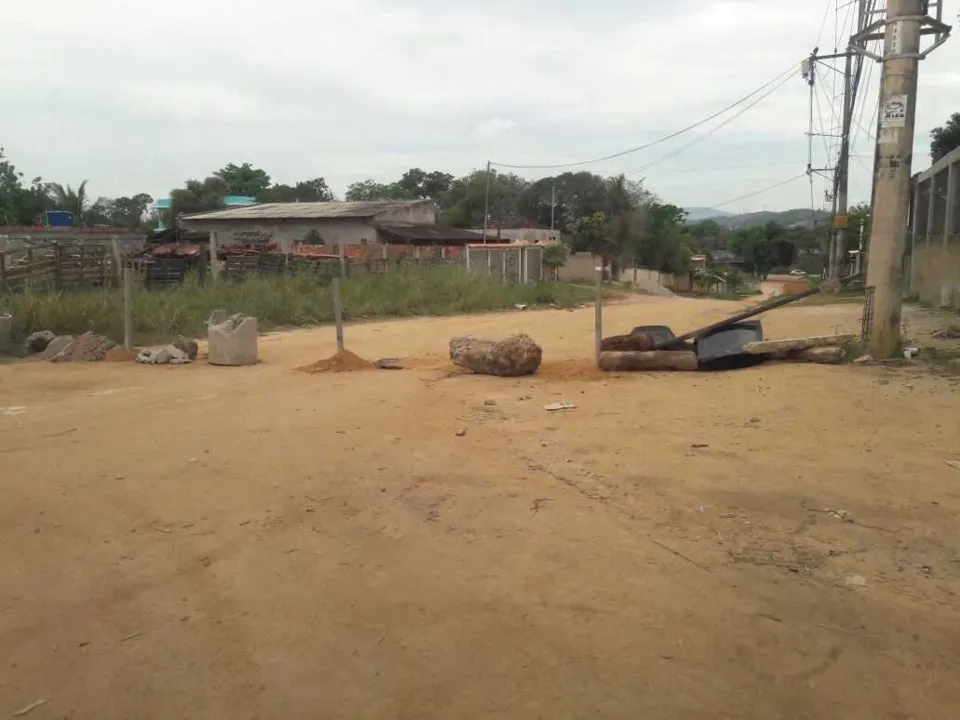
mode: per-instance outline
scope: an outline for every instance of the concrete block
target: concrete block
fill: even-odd
[[[222,323],[210,325],[208,329],[208,363],[214,365],[234,366],[255,365],[258,361],[258,328],[256,318],[246,316],[242,314],[235,314]]]

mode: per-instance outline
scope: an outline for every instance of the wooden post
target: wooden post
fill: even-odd
[[[217,257],[218,251],[217,238],[217,234],[214,230],[209,233],[210,272],[211,278],[213,283],[218,282],[218,276],[219,266]]]
[[[339,352],[344,350],[344,339],[343,326],[342,307],[340,291],[340,278],[334,277],[332,281],[332,290],[334,306],[334,311],[336,328],[337,350]]]
[[[128,265],[124,269],[124,346],[126,350],[131,350],[133,346],[133,327],[132,323],[133,293],[134,276],[132,268]]]
[[[502,252],[502,274],[501,281],[506,283],[506,271],[507,259],[506,252]]]
[[[602,341],[602,289],[603,267],[602,263],[595,267],[596,276],[595,283],[595,357],[599,367]]]
[[[340,274],[341,278],[345,277],[346,273],[345,245],[342,243],[338,243],[338,251],[340,267]]]
[[[119,286],[121,281],[122,273],[122,258],[117,238],[111,238],[111,244],[114,266],[114,280],[116,285]]]

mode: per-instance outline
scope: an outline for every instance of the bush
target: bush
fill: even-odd
[[[135,333],[153,339],[182,335],[199,336],[206,334],[206,322],[212,310],[220,308],[257,317],[260,327],[266,329],[288,326],[306,326],[333,321],[331,286],[320,283],[314,275],[305,274],[278,278],[252,278],[239,283],[202,284],[193,276],[179,289],[135,292],[133,315]],[[369,275],[346,279],[342,284],[342,301],[350,318],[422,315],[444,315],[495,310],[519,304],[555,304],[567,307],[591,299],[591,289],[558,283],[514,284],[461,268],[398,268],[381,275]],[[0,298],[0,309],[14,316],[14,335],[20,337],[44,328],[58,334],[78,334],[92,330],[118,340],[123,336],[123,293],[118,288],[75,292],[49,292],[33,290]]]

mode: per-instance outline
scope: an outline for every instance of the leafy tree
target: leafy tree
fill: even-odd
[[[50,183],[49,190],[55,209],[67,211],[73,214],[75,224],[79,226],[89,225],[91,220],[99,211],[99,207],[92,217],[89,213],[91,206],[86,190],[88,180],[84,180],[76,189],[69,185],[63,185],[59,183]]]
[[[745,268],[763,279],[774,267],[791,265],[796,258],[797,247],[789,238],[787,229],[777,223],[769,222],[765,226],[739,230],[734,234],[731,247],[743,257]]]
[[[932,162],[936,162],[956,148],[960,146],[960,111],[952,114],[949,120],[942,126],[935,128],[931,131],[931,143],[930,150]]]
[[[862,228],[865,243],[869,235],[869,231],[871,212],[869,204],[865,203],[861,203],[848,210],[848,226],[846,235],[845,250],[847,252],[859,249],[861,229]]]
[[[550,245],[545,246],[542,252],[542,265],[549,270],[556,279],[559,269],[566,265],[569,255],[569,247],[564,243],[555,243]]]
[[[230,163],[212,175],[223,181],[228,189],[225,195],[233,195],[253,197],[259,197],[270,187],[271,181],[270,177],[264,170],[253,167],[249,162],[238,165]]]
[[[328,186],[324,178],[320,177],[298,182],[293,186],[282,184],[273,185],[258,196],[259,201],[267,203],[300,202],[332,202],[338,200],[335,194]]]
[[[347,201],[405,200],[414,199],[412,195],[401,188],[396,183],[384,184],[371,178],[363,181],[353,183],[348,186],[345,197]]]
[[[634,260],[643,266],[665,272],[682,273],[689,271],[691,252],[688,241],[682,230],[687,213],[680,207],[654,199],[647,205],[647,223],[635,251]]]
[[[224,206],[223,198],[231,192],[227,183],[222,178],[215,176],[206,178],[204,181],[188,180],[183,188],[173,190],[170,194],[172,209],[171,216],[175,217],[180,214],[187,214],[219,209]]]
[[[483,225],[488,177],[486,170],[477,170],[453,181],[448,191],[441,196],[439,204],[444,211],[443,222],[458,227],[479,227]],[[489,178],[489,219],[492,224],[499,217],[522,214],[520,210],[520,197],[528,184],[526,180],[512,173],[501,173],[492,169]]]
[[[602,258],[605,265],[611,254],[611,246],[609,242],[609,236],[606,215],[601,211],[580,218],[570,226],[569,231],[573,238],[573,248],[575,252],[589,252]]]
[[[111,225],[119,227],[129,227],[134,228],[140,225],[149,208],[153,202],[153,198],[145,193],[139,193],[131,197],[123,196],[110,201],[109,211],[107,217]]]
[[[448,173],[435,171],[428,173],[419,168],[413,168],[405,172],[395,186],[396,190],[405,196],[422,199],[440,199],[449,189],[454,180],[454,176]]]

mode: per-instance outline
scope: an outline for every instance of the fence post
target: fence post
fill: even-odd
[[[465,269],[470,270],[470,257],[471,249],[468,244],[464,246]]]
[[[341,278],[345,277],[346,273],[346,268],[345,247],[344,243],[338,243],[338,251],[340,267],[340,274]]]
[[[131,350],[133,346],[132,312],[133,304],[133,286],[134,278],[132,269],[128,265],[123,270],[124,279],[124,346],[126,350]]]
[[[340,278],[334,277],[332,280],[332,289],[336,330],[337,349],[339,353],[344,350],[344,343],[342,305],[340,291]]]
[[[501,279],[502,282],[506,282],[506,267],[507,255],[505,251],[501,255],[502,260],[502,264]]]
[[[603,266],[602,261],[600,265],[595,266],[595,294],[595,357],[598,364],[599,364],[602,342],[602,290]]]
[[[0,284],[6,284],[6,251],[0,251]]]
[[[211,278],[214,285],[218,280],[219,269],[217,255],[218,253],[217,234],[214,230],[209,233],[210,272]]]

